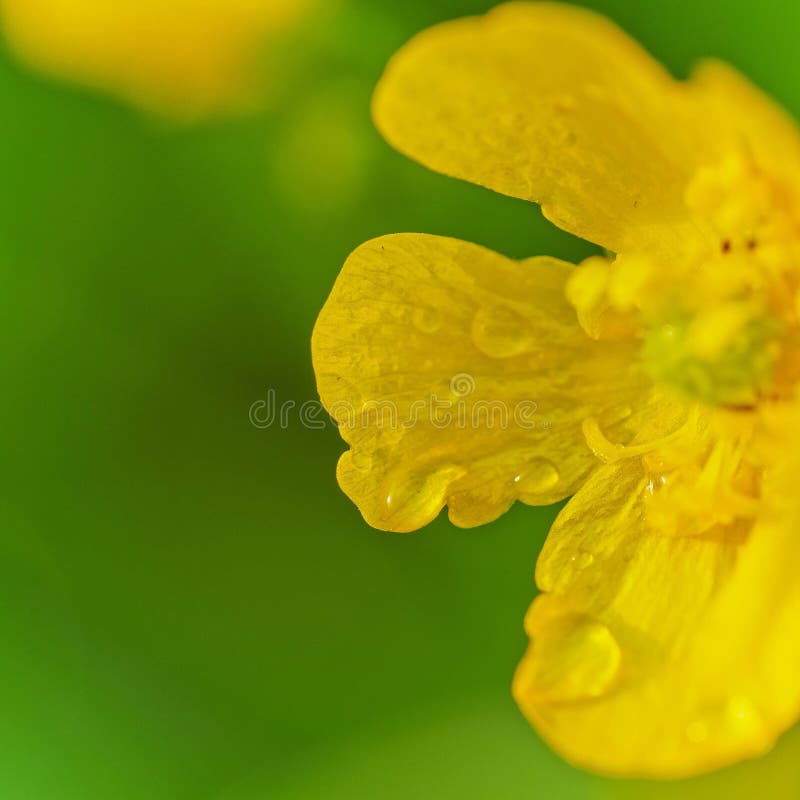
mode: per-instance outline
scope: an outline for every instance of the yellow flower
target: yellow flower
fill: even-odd
[[[550,532],[535,572],[540,591],[525,620],[531,643],[513,681],[513,694],[527,717],[556,750],[577,764],[606,773],[681,777],[764,753],[800,713],[800,583],[797,563],[800,510],[793,484],[800,458],[796,389],[800,366],[800,135],[789,117],[733,69],[719,62],[702,63],[687,82],[677,82],[613,24],[589,11],[551,3],[510,3],[484,16],[445,23],[418,35],[393,58],[375,94],[373,113],[379,129],[395,148],[434,169],[540,205],[547,219],[599,245],[607,252],[575,267],[543,256],[516,262],[471,244],[425,235],[390,235],[362,245],[348,260],[318,320],[312,344],[319,391],[350,447],[338,464],[338,481],[373,527],[408,532],[429,522],[447,505],[451,522],[467,528],[494,520],[514,502],[548,504],[574,494]]]
[[[260,52],[267,38],[288,26],[316,0],[0,0],[0,17],[6,39],[25,61],[44,71],[111,92],[147,110],[179,118],[197,118],[247,104],[258,71]]]

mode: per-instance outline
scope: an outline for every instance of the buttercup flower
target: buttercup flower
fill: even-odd
[[[799,505],[793,483],[799,465],[797,388],[800,362],[800,135],[788,116],[729,66],[713,61],[702,63],[685,83],[676,81],[612,23],[586,10],[551,3],[510,3],[484,16],[445,23],[418,35],[393,58],[375,93],[373,115],[384,137],[399,150],[433,169],[539,204],[546,217],[565,230],[601,245],[605,252],[575,267],[544,256],[516,262],[472,244],[426,235],[390,235],[365,244],[349,257],[317,322],[312,345],[319,392],[350,448],[339,461],[338,481],[373,527],[408,532],[427,524],[447,505],[450,521],[464,528],[491,522],[517,501],[538,506],[573,496],[555,522],[536,567],[539,594],[525,619],[531,642],[513,681],[513,693],[525,715],[558,752],[577,764],[607,773],[681,777],[764,753],[800,713],[800,583],[797,566]],[[524,401],[535,401],[535,413],[516,414]],[[506,425],[487,412],[506,409]]]
[[[241,105],[249,100],[261,50],[269,37],[286,28],[316,0],[102,0],[0,0],[0,17],[6,38],[23,59],[42,70],[85,84],[108,90],[145,109],[179,118],[204,116]]]

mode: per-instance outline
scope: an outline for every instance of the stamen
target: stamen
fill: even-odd
[[[646,474],[646,513],[648,524],[656,534],[672,536],[712,536],[737,539],[746,536],[760,509],[759,491],[753,467],[746,462],[745,454],[749,436],[731,436],[717,431],[711,443],[698,442],[699,448],[678,464],[674,464],[670,473],[665,475],[656,463],[656,471],[651,470],[648,464],[652,457],[643,457]]]
[[[582,424],[582,430],[587,444],[597,458],[607,464],[649,454],[665,445],[672,443],[686,435],[697,422],[699,412],[693,408],[686,421],[675,431],[665,436],[651,442],[634,445],[623,445],[611,442],[603,433],[596,418],[586,418]]]

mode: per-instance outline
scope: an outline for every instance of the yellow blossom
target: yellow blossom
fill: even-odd
[[[607,773],[670,777],[693,774],[762,754],[800,715],[800,588],[796,559],[800,506],[794,490],[800,439],[800,135],[792,119],[737,72],[716,60],[700,64],[686,82],[677,82],[610,21],[586,10],[559,4],[518,2],[499,7],[485,16],[444,23],[418,35],[392,59],[375,93],[373,112],[378,128],[394,147],[431,168],[540,205],[549,220],[607,251],[575,267],[544,256],[517,262],[467,243],[426,235],[390,235],[367,243],[350,255],[316,324],[312,345],[320,396],[337,419],[349,449],[339,461],[338,479],[371,526],[409,532],[431,521],[446,505],[452,522],[465,528],[494,520],[515,501],[543,505],[574,495],[555,522],[536,566],[537,596],[524,622],[531,643],[514,677],[513,693],[524,714],[557,751],[579,765]],[[535,400],[529,415],[494,425],[475,408],[517,409]],[[394,410],[392,424],[370,412]]]
[[[0,19],[5,37],[22,59],[43,71],[111,92],[142,108],[172,117],[195,118],[242,106],[251,100],[261,53],[269,37],[288,27],[317,0],[0,0]]]

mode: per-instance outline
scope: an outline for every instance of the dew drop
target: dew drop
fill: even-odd
[[[522,354],[532,349],[533,343],[525,319],[512,309],[504,306],[493,307],[480,309],[473,318],[472,327],[472,335],[475,345],[485,354],[494,358],[506,358]]]
[[[772,741],[761,714],[753,702],[747,696],[733,696],[727,701],[700,718],[694,720],[686,727],[686,736],[689,741],[700,744],[712,738],[730,738],[748,743],[757,749],[768,749]]]
[[[664,474],[658,474],[650,473],[647,478],[646,488],[649,495],[654,496],[668,484],[668,477]]]
[[[725,706],[724,717],[726,727],[739,738],[744,740],[763,743],[764,748],[770,745],[770,740],[761,714],[751,699],[745,696],[734,696],[729,699]]]
[[[436,309],[428,307],[417,307],[412,314],[412,323],[421,333],[430,334],[436,332],[441,326],[441,315]]]
[[[384,485],[382,519],[388,530],[403,532],[414,530],[425,525],[436,517],[445,503],[446,495],[451,484],[467,472],[460,466],[453,464],[446,464],[412,471],[403,470],[389,477]]]
[[[594,560],[594,555],[586,551],[583,551],[571,556],[570,560],[578,570],[582,570],[587,568],[593,564]]]
[[[568,615],[550,620],[534,634],[530,651],[520,668],[519,681],[525,693],[542,702],[552,703],[575,702],[600,697],[610,691],[619,672],[622,659],[622,651],[617,641],[606,625],[588,617]]]
[[[460,527],[473,527],[494,521],[509,509],[515,499],[512,493],[507,494],[500,491],[493,491],[484,484],[480,488],[458,492],[448,496],[447,501],[449,518],[452,523]]]
[[[558,484],[560,477],[559,471],[553,463],[546,459],[534,459],[514,479],[518,495],[539,495],[551,490]]]

